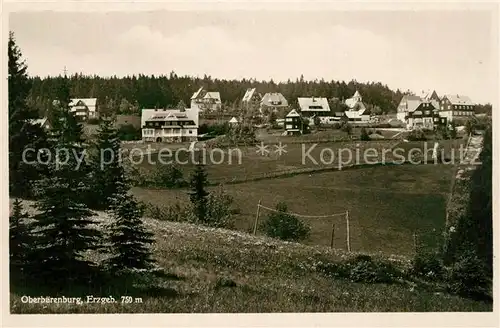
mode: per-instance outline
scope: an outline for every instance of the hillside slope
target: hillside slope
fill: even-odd
[[[317,271],[317,267],[322,263],[331,263],[354,256],[343,251],[285,242],[263,237],[257,237],[234,231],[207,228],[184,223],[162,222],[145,218],[146,225],[156,233],[155,255],[158,262],[170,275],[163,282],[165,289],[161,295],[153,291],[135,296],[143,299],[138,304],[86,304],[82,305],[68,304],[21,304],[20,294],[11,294],[11,308],[13,313],[90,313],[137,312],[142,313],[197,312],[355,312],[388,311],[491,311],[491,305],[440,293],[420,290],[409,284],[367,284],[333,279]],[[392,257],[387,259],[399,267],[407,267],[409,259],[402,257]],[[101,213],[99,218],[106,220],[107,216]],[[127,295],[113,295],[116,299]],[[104,291],[102,296],[109,295]]]

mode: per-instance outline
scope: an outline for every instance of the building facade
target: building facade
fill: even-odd
[[[307,117],[322,116],[326,116],[330,115],[330,109],[327,98],[317,97],[299,97],[298,102],[300,110],[301,115]]]
[[[475,105],[469,97],[461,95],[444,95],[441,100],[440,107],[440,114],[442,117],[446,117],[449,122],[460,120],[466,120],[470,118],[474,115],[475,109]]]
[[[286,133],[286,134],[291,135],[293,135],[302,134],[303,130],[303,124],[301,115],[295,110],[291,110],[285,117],[284,125]]]
[[[220,111],[222,107],[222,103],[221,98],[219,92],[212,91],[210,92],[206,91],[203,87],[200,87],[193,95],[191,98],[191,108],[198,108],[198,112],[211,112]]]
[[[260,110],[261,114],[265,114],[271,112],[276,112],[282,109],[284,109],[288,108],[288,102],[284,96],[280,93],[266,93],[262,98],[260,104]]]
[[[72,98],[69,104],[70,110],[77,118],[83,121],[93,118],[97,118],[99,117],[98,113],[97,98]]]
[[[447,125],[447,118],[440,115],[439,110],[430,100],[428,101],[422,101],[416,109],[407,113],[405,120],[407,129],[411,130],[414,129],[428,129],[432,130],[436,128],[440,125],[446,127]]]
[[[199,118],[199,107],[195,107],[183,110],[181,109],[143,109],[141,117],[142,139],[146,142],[173,142],[196,141],[198,136]]]

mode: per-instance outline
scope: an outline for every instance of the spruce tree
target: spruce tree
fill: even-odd
[[[194,172],[191,177],[190,184],[191,190],[189,193],[191,202],[194,208],[194,214],[196,218],[199,223],[206,224],[208,219],[207,210],[207,198],[209,194],[205,189],[208,183],[207,175],[202,164],[197,164]]]
[[[51,176],[40,183],[41,189],[40,197],[35,206],[40,212],[34,216],[35,221],[34,225],[37,230],[35,246],[36,246],[36,276],[46,282],[52,282],[65,287],[73,282],[80,282],[90,274],[92,264],[84,256],[87,251],[97,249],[99,245],[100,232],[95,228],[91,226],[94,222],[92,218],[94,214],[87,206],[85,202],[85,197],[88,193],[88,166],[85,160],[81,160],[84,153],[82,133],[82,128],[68,108],[69,98],[67,79],[66,77],[62,86],[61,94],[67,94],[66,98],[59,99],[54,128],[51,135],[54,141],[53,151],[66,151],[68,155],[50,162]]]
[[[13,204],[12,212],[9,218],[9,244],[10,266],[10,274],[11,280],[18,280],[25,276],[28,271],[29,261],[29,255],[32,244],[32,238],[30,226],[28,224],[29,215],[23,211],[21,200],[16,199]]]
[[[113,198],[118,194],[125,193],[129,188],[125,186],[129,183],[126,178],[124,169],[120,161],[120,153],[121,147],[117,129],[113,127],[113,122],[107,117],[101,120],[98,131],[97,140],[93,145],[90,157],[92,170],[91,177],[91,188],[88,200],[88,205],[94,209],[107,209],[111,204]]]
[[[45,131],[40,125],[34,124],[33,120],[39,117],[37,111],[30,108],[27,103],[27,99],[30,92],[31,86],[27,73],[27,66],[23,60],[21,51],[15,42],[14,34],[10,31],[8,43],[8,78],[9,106],[8,110],[9,114],[9,191],[12,196],[28,198],[33,197],[32,183],[40,178],[46,173],[45,166],[38,163],[36,156],[39,150],[48,146]],[[26,153],[23,161],[23,150],[32,149]]]
[[[145,209],[130,195],[126,193],[116,195],[113,199],[110,210],[111,218],[111,222],[107,228],[109,244],[108,252],[110,256],[105,262],[106,266],[111,272],[118,273],[126,272],[132,270],[151,269],[154,262],[149,246],[154,243],[153,234],[147,230],[143,223],[142,218]]]

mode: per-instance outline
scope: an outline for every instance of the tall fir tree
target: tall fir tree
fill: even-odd
[[[32,236],[31,229],[27,221],[29,219],[29,215],[23,210],[21,201],[19,199],[15,199],[13,205],[11,214],[9,218],[9,238],[10,274],[11,280],[19,280],[26,277],[27,273],[29,273],[29,256],[32,245]]]
[[[9,106],[8,110],[9,114],[9,187],[10,195],[18,197],[32,198],[34,193],[32,183],[47,174],[45,166],[40,163],[45,160],[45,156],[40,157],[41,161],[36,160],[40,149],[48,147],[46,134],[42,126],[35,124],[33,120],[37,119],[38,115],[37,111],[30,108],[27,103],[27,99],[31,88],[31,84],[27,74],[27,66],[23,60],[21,51],[15,42],[14,34],[10,31],[8,43],[8,86]]]
[[[120,273],[132,270],[151,269],[155,262],[152,258],[152,253],[149,246],[154,243],[153,234],[146,229],[142,220],[144,209],[131,195],[124,193],[115,195],[110,208],[111,222],[107,228],[109,242],[107,250],[109,258],[104,262],[109,271],[115,273]]]
[[[128,190],[128,180],[126,177],[124,169],[120,160],[121,145],[117,130],[113,125],[113,121],[108,117],[103,117],[100,123],[96,141],[93,145],[89,158],[91,162],[92,171],[90,181],[91,187],[88,200],[88,204],[91,208],[103,210],[109,208],[115,195],[126,193]]]
[[[66,154],[50,162],[51,176],[40,183],[40,197],[35,206],[40,212],[34,216],[34,226],[37,230],[35,243],[36,249],[36,259],[34,265],[36,272],[36,277],[47,283],[54,283],[62,287],[70,285],[74,282],[81,282],[86,281],[91,273],[93,264],[85,258],[85,252],[99,248],[100,232],[92,226],[95,222],[92,218],[94,214],[87,206],[85,202],[85,197],[88,193],[88,165],[84,159],[84,141],[82,137],[82,127],[70,112],[68,105],[69,101],[68,83],[66,77],[61,85],[61,94],[67,94],[66,98],[59,99],[56,120],[51,136],[55,140],[52,151]]]
[[[190,200],[193,206],[194,210],[194,214],[198,222],[202,224],[206,224],[208,219],[207,210],[207,203],[209,194],[206,190],[206,186],[208,185],[207,175],[202,164],[197,164],[194,172],[190,179],[190,183],[191,191],[189,192]]]

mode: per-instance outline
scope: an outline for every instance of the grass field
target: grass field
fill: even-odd
[[[10,292],[11,313],[203,313],[316,312],[391,312],[492,311],[492,304],[462,298],[433,290],[426,290],[411,284],[368,284],[330,278],[314,269],[318,263],[332,263],[353,255],[321,247],[312,247],[242,234],[237,232],[218,229],[210,229],[182,223],[160,222],[146,218],[145,223],[157,235],[154,253],[159,265],[169,272],[169,278],[162,281],[162,288],[139,292],[123,291],[119,292],[106,290],[93,296],[113,296],[118,303],[104,304],[30,304],[21,302],[21,295],[37,296],[42,294],[23,292]],[[409,264],[405,258],[392,257],[392,263],[402,268]],[[68,293],[63,296],[85,298],[89,291]],[[121,304],[120,296],[133,296],[134,304]]]
[[[357,164],[365,162],[364,154],[366,149],[372,149],[377,152],[377,156],[372,156],[368,153],[368,161],[374,161],[382,158],[382,152],[385,148],[388,152],[398,141],[379,141],[351,142],[337,142],[314,144],[282,144],[286,152],[280,155],[275,152],[279,144],[270,143],[264,144],[269,152],[264,155],[257,153],[257,148],[253,146],[233,148],[222,150],[207,150],[201,153],[200,161],[207,164],[206,169],[211,181],[218,182],[229,182],[235,180],[242,180],[275,172],[285,172],[293,170],[321,168],[329,167],[336,168],[350,164]],[[185,150],[172,149],[167,144],[168,148],[172,153],[163,156],[163,165],[171,162],[182,163],[177,166],[187,174],[193,171],[195,161],[192,154]],[[146,156],[138,166],[148,173],[162,165],[158,154],[152,154],[149,161]],[[161,149],[161,144],[155,149]],[[136,161],[139,162],[139,156]],[[389,154],[386,158],[390,158]]]
[[[272,179],[225,186],[225,190],[234,198],[234,204],[241,212],[235,216],[237,229],[248,232],[252,229],[256,215],[257,203],[262,199],[262,205],[273,208],[280,201],[286,201],[291,212],[309,215],[326,215],[343,212],[349,209],[350,217],[351,248],[355,251],[368,251],[409,255],[414,254],[413,235],[415,231],[420,241],[430,247],[436,246],[440,239],[445,222],[445,202],[449,191],[452,172],[452,165],[402,165],[387,167],[383,166],[313,174],[305,174],[287,178]],[[346,225],[344,216],[334,219],[305,219],[312,226],[311,237],[305,243],[326,246],[330,245],[332,223],[336,225],[334,240],[334,248],[346,248]],[[186,190],[158,190],[134,188],[133,192],[140,200],[162,206],[172,205],[176,202],[183,203],[188,202]],[[268,214],[264,209],[261,213],[261,220]]]

